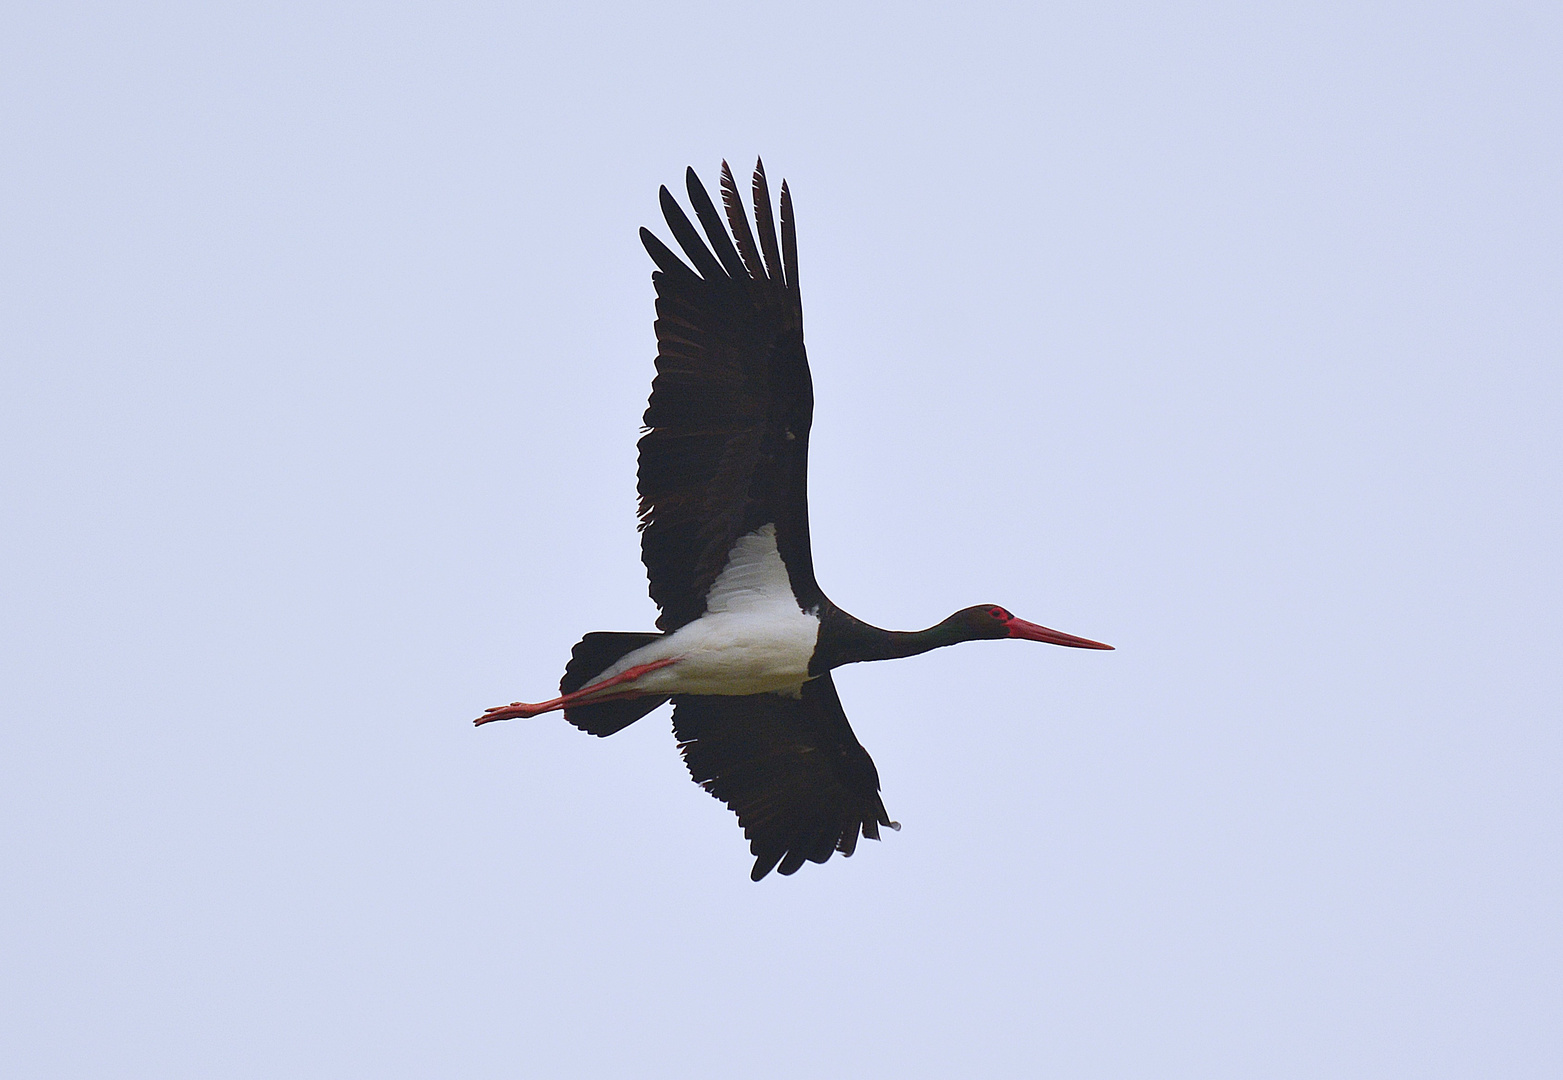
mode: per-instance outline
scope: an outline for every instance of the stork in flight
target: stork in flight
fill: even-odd
[[[854,852],[859,835],[878,840],[880,825],[899,828],[884,809],[877,770],[848,723],[830,672],[849,663],[905,657],[970,640],[1014,638],[1092,650],[1113,647],[1027,622],[990,603],[963,609],[924,631],[887,631],[862,622],[833,604],[814,579],[805,482],[814,397],[803,337],[794,213],[787,184],[781,184],[779,244],[762,163],[753,172],[753,231],[729,167],[722,163],[721,190],[726,225],[692,168],[685,175],[689,195],[703,238],[665,186],[659,192],[664,217],[688,264],[643,227],[639,236],[655,265],[657,369],[638,447],[641,543],[660,633],[590,632],[574,647],[556,698],[536,704],[518,702],[490,709],[475,724],[563,710],[566,721],[598,737],[610,736],[672,699],[674,730],[692,778],[736,813],[755,857],[752,880]]]

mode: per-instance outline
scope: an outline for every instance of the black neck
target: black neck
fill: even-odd
[[[911,632],[885,630],[863,622],[832,606],[821,613],[821,629],[809,672],[815,675],[846,664],[909,657],[972,639],[972,635],[947,621],[923,630]]]

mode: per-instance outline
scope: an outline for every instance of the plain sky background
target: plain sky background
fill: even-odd
[[[10,1077],[1047,1076],[1078,1078],[1554,1077],[1563,1074],[1563,573],[1563,9],[1555,3],[1353,3],[1032,5],[10,4],[0,22],[0,606],[0,1070]],[[656,187],[759,154],[796,195],[805,310],[816,388],[811,497],[818,576],[838,604],[879,625],[917,629],[978,601],[1119,647],[1108,654],[986,642],[840,674],[841,695],[904,832],[758,886],[733,816],[687,780],[663,711],[604,741],[548,717],[473,730],[483,707],[549,695],[580,633],[652,625],[634,526],[634,444],[653,365],[651,270],[634,230],[660,224]]]

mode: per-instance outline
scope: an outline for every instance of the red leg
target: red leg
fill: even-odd
[[[628,669],[611,678],[546,702],[534,704],[515,702],[507,706],[490,708],[473,723],[480,726],[494,721],[529,717],[552,711],[565,709],[573,705],[620,699],[638,696],[637,692],[631,689],[615,693],[609,692],[612,688],[634,680],[649,672],[662,668],[677,662],[679,658],[674,657],[655,661]]]

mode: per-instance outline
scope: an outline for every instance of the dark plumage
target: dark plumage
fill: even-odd
[[[676,696],[673,726],[692,778],[735,811],[756,859],[750,876],[757,882],[778,865],[783,875],[795,872],[806,859],[822,863],[836,850],[850,857],[860,834],[878,840],[878,825],[900,828],[886,816],[877,770],[848,723],[830,675],[806,682],[799,700],[766,693],[739,697]]]
[[[562,709],[570,722],[595,736],[611,735],[671,698],[675,733],[693,779],[735,811],[754,854],[753,879],[854,852],[859,836],[878,839],[880,825],[896,828],[882,804],[878,771],[848,724],[830,672],[844,664],[908,656],[964,641],[1011,636],[1083,648],[1111,648],[1022,621],[993,604],[967,608],[921,632],[893,632],[868,625],[834,606],[815,581],[809,537],[806,470],[814,397],[803,337],[793,206],[786,183],[780,190],[780,243],[762,164],[753,176],[753,230],[726,162],[720,178],[724,219],[691,168],[685,181],[699,230],[664,187],[660,208],[684,259],[643,228],[640,236],[655,265],[657,369],[639,443],[639,509],[643,554],[661,633],[593,633],[576,646],[555,700],[490,709],[478,724]]]
[[[662,611],[657,627],[672,631],[701,616],[707,594],[737,538],[771,522],[776,525],[777,545],[801,604],[822,600],[813,573],[806,494],[808,442],[813,412],[813,391],[803,340],[794,240],[786,245],[793,263],[784,267],[778,252],[763,165],[756,165],[753,187],[763,263],[757,258],[733,177],[724,161],[722,175],[724,206],[738,242],[735,249],[693,169],[685,174],[691,201],[721,259],[711,253],[666,188],[661,189],[661,206],[675,238],[701,274],[697,276],[646,228],[639,235],[655,264],[657,368],[639,445],[639,483],[642,550],[652,597]],[[781,194],[782,231],[791,238],[794,212],[785,182]]]

